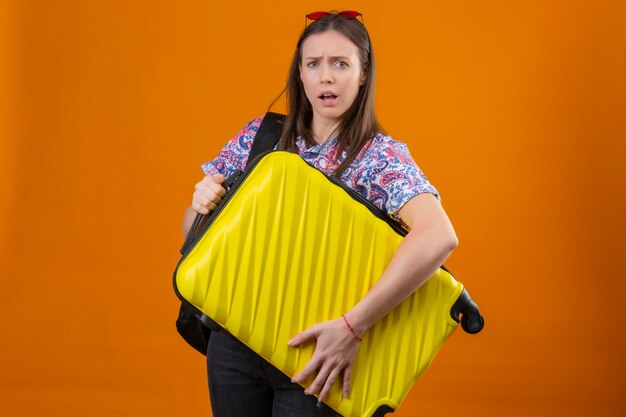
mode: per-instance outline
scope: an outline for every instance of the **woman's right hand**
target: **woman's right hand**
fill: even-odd
[[[195,186],[195,191],[193,195],[191,208],[196,212],[205,215],[214,210],[220,202],[226,191],[221,185],[224,180],[224,176],[220,174],[217,174],[213,176],[206,176],[199,182]]]

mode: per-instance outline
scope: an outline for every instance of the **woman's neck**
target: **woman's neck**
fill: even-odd
[[[314,114],[313,117],[311,129],[313,136],[313,141],[319,144],[324,142],[331,138],[332,136],[336,135],[340,122],[339,120],[325,119],[318,117]]]

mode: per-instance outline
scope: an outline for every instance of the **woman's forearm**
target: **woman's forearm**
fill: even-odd
[[[197,215],[196,211],[193,210],[191,206],[187,207],[184,213],[182,224],[182,230],[183,236],[187,236],[188,233],[194,220],[196,215]]]
[[[361,301],[345,314],[347,320],[359,336],[363,335],[367,330],[410,295],[430,278],[443,263],[457,246],[457,240],[451,225],[445,223],[417,231],[411,231],[405,238],[399,247],[382,276]]]

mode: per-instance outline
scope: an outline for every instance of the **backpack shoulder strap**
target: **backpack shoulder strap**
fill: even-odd
[[[247,165],[259,155],[265,152],[271,151],[279,141],[282,131],[285,118],[285,115],[271,112],[267,112],[263,120],[256,133],[247,161]]]

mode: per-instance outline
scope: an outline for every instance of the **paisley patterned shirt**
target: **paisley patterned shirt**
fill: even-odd
[[[388,136],[379,133],[363,149],[341,176],[341,180],[376,206],[386,212],[394,219],[401,222],[398,212],[412,197],[422,193],[430,193],[440,199],[438,192],[429,182],[412,158],[406,145]],[[230,140],[214,159],[202,165],[205,175],[213,175],[220,173],[227,177],[235,171],[244,169],[253,140],[263,119],[263,115],[247,124],[241,131]],[[304,139],[298,137],[296,141],[299,155],[307,162],[326,174],[331,174],[338,165],[345,159],[347,152],[343,152],[339,159],[335,158],[339,138],[335,137],[307,149]]]

